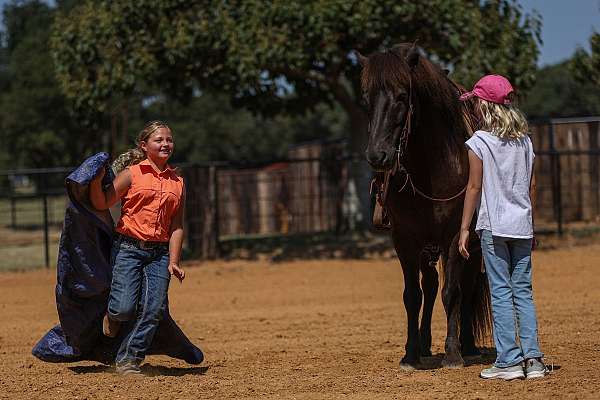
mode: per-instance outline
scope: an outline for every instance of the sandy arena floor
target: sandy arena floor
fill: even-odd
[[[0,399],[131,399],[323,398],[382,399],[394,398],[429,399],[447,398],[458,399],[598,399],[600,389],[600,245],[534,253],[534,291],[538,312],[542,349],[558,368],[543,380],[502,382],[480,380],[478,373],[488,360],[457,370],[439,368],[445,331],[442,301],[436,303],[433,325],[434,357],[428,361],[433,369],[404,372],[398,368],[405,340],[405,314],[402,303],[402,271],[394,260],[293,262],[276,264],[264,262],[220,262],[198,265],[186,264],[188,278],[183,285],[173,281],[170,293],[172,315],[191,339],[205,351],[206,361],[200,366],[191,367],[182,362],[164,357],[149,357],[143,368],[149,377],[122,377],[114,375],[109,368],[96,363],[58,364],[43,363],[30,355],[31,348],[57,320],[54,298],[55,271],[38,270],[33,272],[0,274]]]

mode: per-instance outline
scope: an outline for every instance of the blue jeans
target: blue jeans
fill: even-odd
[[[152,342],[156,330],[165,310],[170,276],[168,269],[169,258],[168,247],[163,247],[151,249],[140,249],[135,245],[124,241],[118,235],[113,244],[112,254],[113,262],[113,273],[108,308],[108,313],[111,319],[122,322],[122,328],[126,327],[124,322],[135,320],[131,329],[124,338],[119,348],[116,358],[117,365],[128,362],[141,363]]]
[[[497,356],[494,366],[499,367],[507,367],[517,365],[525,359],[542,357],[538,342],[537,319],[532,293],[531,265],[531,251],[532,239],[516,239],[496,236],[492,236],[491,231],[483,230],[481,234],[481,244],[486,271],[490,286],[494,333],[494,339],[497,352]],[[519,340],[520,346],[517,342],[517,335]]]

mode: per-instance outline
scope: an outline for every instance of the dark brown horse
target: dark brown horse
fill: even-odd
[[[408,322],[408,335],[401,366],[409,368],[418,367],[421,356],[431,356],[431,316],[438,289],[438,274],[435,262],[441,257],[443,280],[442,298],[447,317],[447,332],[443,365],[447,367],[459,367],[465,364],[463,356],[480,355],[475,342],[489,331],[490,320],[487,281],[481,271],[481,252],[475,234],[470,235],[474,239],[470,246],[471,256],[467,262],[459,255],[457,245],[465,189],[468,178],[468,160],[464,142],[468,138],[469,132],[462,113],[462,105],[459,101],[459,89],[447,77],[445,72],[421,55],[416,47],[404,43],[389,50],[372,54],[368,58],[358,55],[362,68],[361,84],[369,115],[369,140],[366,152],[367,160],[376,173],[388,175],[387,194],[384,198],[383,205],[391,224],[392,239],[404,274],[404,301]],[[420,327],[418,318],[422,307]]]

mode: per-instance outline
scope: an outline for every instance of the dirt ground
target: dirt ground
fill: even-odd
[[[600,310],[600,244],[536,252],[534,256],[534,293],[538,311],[542,349],[555,365],[555,371],[543,380],[502,382],[481,380],[477,374],[490,360],[490,356],[459,370],[439,368],[445,332],[444,310],[438,297],[433,324],[434,357],[427,361],[430,369],[406,372],[399,369],[398,363],[404,351],[406,317],[402,304],[402,271],[394,260],[302,261],[281,263],[233,261],[186,265],[188,278],[183,284],[172,282],[170,294],[172,315],[191,339],[204,350],[206,359],[201,366],[190,366],[181,361],[158,356],[148,357],[143,367],[147,377],[122,377],[114,375],[110,368],[96,363],[52,364],[39,361],[30,354],[31,348],[57,320],[53,291],[56,272],[43,270],[0,274],[0,399],[194,399],[257,398],[443,399],[491,399],[524,398],[597,399],[600,386],[599,362]]]

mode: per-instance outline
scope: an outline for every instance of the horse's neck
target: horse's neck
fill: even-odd
[[[419,164],[418,169],[422,175],[445,177],[451,181],[462,181],[468,169],[466,165],[467,159],[465,155],[464,142],[465,131],[454,126],[451,121],[444,120],[444,115],[448,113],[429,107],[425,104],[421,104],[418,121],[416,121],[414,134],[416,139],[408,150],[412,157],[412,163]]]

